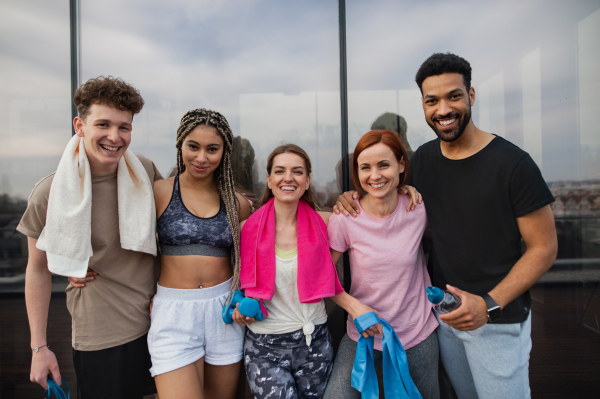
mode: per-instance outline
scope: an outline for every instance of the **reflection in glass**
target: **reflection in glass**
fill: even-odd
[[[317,191],[321,205],[332,206],[339,193],[335,179],[335,163],[340,157],[340,123],[339,92],[310,92],[291,95],[280,93],[248,94],[240,94],[240,130],[242,137],[246,138],[253,144],[257,161],[254,166],[255,184],[254,192],[261,196],[266,182],[266,159],[273,148],[282,143],[293,143],[303,148],[310,155],[314,177],[311,184]],[[269,122],[265,124],[265,115]]]
[[[503,137],[507,134],[505,133],[504,86],[504,76],[503,72],[499,72],[479,85],[478,95],[479,109],[479,118],[478,127],[486,132],[490,132]]]
[[[0,37],[4,38],[0,55],[0,134],[0,222],[0,293],[23,291],[27,258],[27,239],[15,229],[27,205],[27,198],[35,183],[55,170],[63,150],[71,135],[69,40],[69,14],[68,3],[57,1],[40,1],[31,2],[5,1],[0,4]]]
[[[600,70],[600,47],[598,42],[600,35],[600,9],[580,21],[577,26],[578,30],[578,37],[579,117],[579,124],[581,155],[580,180],[600,179],[600,131],[598,127],[597,114],[600,107],[600,79],[598,75]]]
[[[598,389],[597,379],[598,367],[576,376],[567,373],[585,361],[594,362],[600,355],[600,283],[600,131],[596,122],[600,101],[600,2],[589,0],[575,2],[511,1],[491,3],[466,0],[423,4],[377,0],[366,2],[348,0],[346,4],[347,16],[350,149],[379,115],[390,111],[403,116],[407,123],[407,137],[413,150],[436,137],[424,121],[419,92],[414,80],[417,69],[427,57],[436,52],[451,52],[466,58],[473,68],[472,85],[477,93],[472,113],[476,127],[500,135],[529,152],[540,168],[556,200],[553,206],[559,243],[558,258],[552,268],[532,290],[533,349],[530,366],[532,397],[569,396],[593,396]],[[562,346],[561,341],[574,343],[561,356],[546,348]],[[433,16],[442,16],[445,21],[461,21],[457,23],[430,23]],[[571,391],[565,383],[575,378],[578,386]],[[401,93],[407,93],[406,102],[399,100]]]
[[[521,59],[522,90],[523,114],[523,149],[529,153],[540,169],[543,171],[542,156],[542,117],[541,94],[540,48],[538,48]]]
[[[82,80],[108,74],[120,77],[137,87],[146,101],[143,111],[135,117],[131,148],[151,158],[164,175],[169,175],[175,163],[175,134],[181,116],[190,109],[207,108],[220,111],[228,120],[236,137],[234,145],[234,177],[240,190],[261,195],[266,179],[266,157],[281,141],[297,144],[307,151],[314,166],[313,182],[322,204],[328,204],[338,192],[335,183],[335,163],[340,157],[340,102],[339,89],[338,14],[337,1],[281,2],[201,2],[186,0],[167,3],[153,0],[142,4],[109,0],[101,3],[84,1],[81,5]]]
[[[0,346],[0,397],[42,397],[43,389],[29,382],[29,364],[31,357],[29,327],[23,295],[28,254],[27,238],[15,230],[27,205],[27,199],[35,183],[55,171],[65,146],[71,136],[69,2],[56,0],[33,0],[29,1],[5,0],[0,3],[0,145]],[[68,354],[58,359],[61,370],[72,368],[70,354],[70,319],[64,299],[60,294],[49,302],[53,320],[48,329],[57,352]],[[53,275],[53,293],[64,293],[67,278]],[[63,376],[73,387],[75,379],[67,372]]]

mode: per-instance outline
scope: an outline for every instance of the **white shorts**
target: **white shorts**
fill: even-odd
[[[222,310],[230,290],[232,279],[213,287],[198,289],[175,289],[158,286],[153,302],[151,325],[148,335],[148,346],[152,362],[150,372],[153,377],[191,364],[204,357],[206,362],[212,365],[229,365],[240,361],[242,357],[245,328],[235,323],[227,326],[222,319]]]

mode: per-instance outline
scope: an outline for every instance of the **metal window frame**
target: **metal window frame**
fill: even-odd
[[[339,18],[339,31],[340,67],[340,91],[341,123],[341,161],[342,183],[343,193],[349,190],[349,169],[348,126],[348,101],[347,78],[347,63],[346,40],[346,15],[345,0],[338,0]],[[350,264],[347,250],[343,255],[343,286],[347,293],[350,291],[351,283]]]
[[[80,82],[80,45],[79,0],[70,0],[70,55],[71,77],[71,106],[72,120],[79,115],[72,100]],[[72,135],[75,135],[74,127],[72,125]]]

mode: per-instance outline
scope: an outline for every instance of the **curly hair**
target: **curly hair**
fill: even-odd
[[[73,101],[78,111],[80,118],[85,119],[89,115],[92,104],[100,104],[112,106],[122,111],[131,111],[133,116],[142,110],[145,102],[136,88],[119,78],[100,76],[89,80],[78,88],[74,94]]]
[[[463,77],[464,84],[468,92],[471,86],[471,68],[470,63],[461,57],[451,53],[435,53],[422,63],[416,75],[415,80],[422,94],[422,84],[425,79],[431,76],[437,76],[446,73],[457,73],[462,75]]]
[[[179,175],[185,171],[185,166],[182,156],[182,146],[186,136],[196,128],[201,125],[214,127],[223,140],[225,145],[222,158],[220,163],[216,169],[214,174],[219,194],[225,204],[228,220],[232,234],[234,245],[234,250],[231,255],[230,259],[233,275],[232,290],[239,289],[240,255],[240,235],[239,218],[237,210],[237,199],[234,187],[234,183],[231,160],[231,156],[233,144],[233,134],[227,121],[223,115],[218,112],[202,108],[187,112],[182,118],[178,129],[176,138],[177,160],[177,174]]]

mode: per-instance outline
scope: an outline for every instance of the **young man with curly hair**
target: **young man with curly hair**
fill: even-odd
[[[147,333],[150,326],[149,307],[155,288],[158,265],[151,248],[125,245],[123,237],[133,226],[125,226],[128,215],[124,215],[124,181],[131,176],[132,186],[151,194],[153,181],[162,178],[151,160],[127,150],[131,140],[133,116],[141,111],[144,102],[137,89],[119,79],[101,77],[90,80],[77,89],[73,99],[80,115],[72,120],[77,137],[72,138],[56,172],[44,178],[35,185],[28,201],[28,206],[17,229],[28,237],[29,258],[26,273],[25,295],[30,326],[32,354],[31,380],[46,388],[49,376],[59,384],[61,380],[57,360],[46,338],[48,311],[52,288],[52,270],[74,264],[84,267],[77,273],[66,272],[61,274],[82,279],[70,279],[71,284],[66,289],[68,309],[72,318],[72,343],[79,398],[139,398],[156,392],[149,370],[151,365],[147,345]],[[83,260],[71,259],[68,255],[52,254],[63,249],[72,250],[79,238],[72,231],[87,231],[87,238],[81,241],[90,248]],[[60,223],[79,214],[84,222],[66,228]],[[145,208],[140,220],[155,220],[153,205]],[[63,209],[66,203],[81,194],[79,206]],[[62,167],[73,164],[71,175]],[[129,209],[140,206],[136,201]],[[149,241],[155,240],[153,230]],[[69,146],[76,150],[69,154]],[[51,224],[61,227],[53,230]]]

